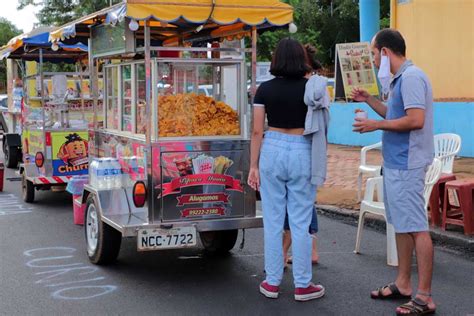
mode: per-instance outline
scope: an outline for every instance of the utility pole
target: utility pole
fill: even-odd
[[[360,36],[360,42],[371,42],[372,38],[380,29],[380,0],[359,0],[359,14]]]

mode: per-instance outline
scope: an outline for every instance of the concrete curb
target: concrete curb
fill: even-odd
[[[444,231],[439,228],[430,228],[432,238],[435,245],[461,252],[463,256],[469,257],[470,259],[474,259],[474,236],[467,236],[459,232]],[[325,216],[343,221],[350,225],[357,226],[359,217],[359,211],[350,210],[328,205],[316,205],[319,214]],[[365,226],[370,227],[378,231],[385,233],[385,221],[379,216],[368,214],[365,220]]]

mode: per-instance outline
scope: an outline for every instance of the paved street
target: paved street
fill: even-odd
[[[293,300],[291,269],[285,273],[281,296],[276,300],[268,300],[258,293],[258,284],[264,278],[262,229],[247,231],[245,247],[241,252],[237,246],[228,257],[205,257],[201,248],[158,252],[136,253],[134,239],[124,241],[117,265],[100,268],[89,263],[85,253],[83,228],[73,224],[71,200],[67,193],[38,192],[35,204],[27,205],[20,201],[20,182],[5,181],[5,192],[0,193],[0,315],[137,315],[142,314],[169,315],[302,315],[309,313],[316,315],[393,315],[397,303],[373,301],[369,297],[369,290],[393,280],[396,270],[385,265],[385,236],[375,231],[365,230],[362,255],[352,254],[356,227],[324,217],[320,217],[320,247],[321,263],[314,267],[314,280],[326,286],[327,295],[319,300],[299,304]],[[473,287],[473,262],[463,258],[460,254],[437,248],[435,263],[434,297],[438,303],[438,315],[463,315],[474,314]],[[6,178],[16,176],[11,170],[7,170]]]

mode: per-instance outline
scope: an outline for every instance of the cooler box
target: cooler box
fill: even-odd
[[[67,186],[66,190],[72,194],[73,198],[73,210],[74,224],[80,225],[84,225],[84,217],[85,205],[82,204],[82,197],[83,189],[84,185],[88,183],[88,176],[74,176],[69,182]]]
[[[79,225],[84,225],[84,215],[86,204],[82,204],[82,195],[73,195],[73,210],[74,224]]]

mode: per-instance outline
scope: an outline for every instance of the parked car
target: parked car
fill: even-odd
[[[8,95],[2,94],[0,96],[0,111],[4,112],[8,111]]]

